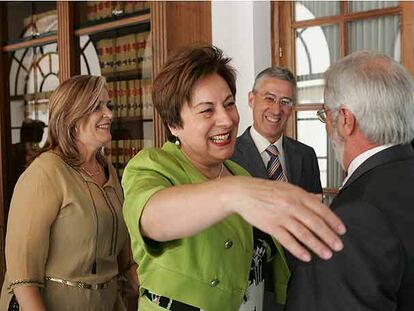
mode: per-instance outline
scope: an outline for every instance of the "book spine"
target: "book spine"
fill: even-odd
[[[128,115],[131,116],[136,116],[136,103],[135,99],[136,97],[134,91],[134,89],[135,85],[134,80],[131,80],[127,81],[127,89],[128,107]]]
[[[135,1],[125,1],[124,4],[124,10],[125,14],[129,14],[134,13],[134,5]]]
[[[108,96],[110,101],[112,102],[113,106],[113,117],[116,117],[116,100],[115,93],[114,82],[108,82],[107,84],[108,92]]]
[[[87,1],[87,19],[88,21],[92,21],[96,20],[96,12],[97,8],[96,5],[96,1]]]
[[[127,81],[119,81],[119,96],[118,96],[120,108],[120,117],[124,117],[128,116],[128,111],[127,92]]]
[[[142,77],[145,78],[151,78],[152,74],[152,40],[151,33],[149,32],[146,32],[142,33],[143,40],[141,44],[142,44],[143,51],[142,58]]]
[[[142,95],[141,80],[136,79],[138,80],[134,80],[134,85],[136,97],[135,102],[137,106],[136,109],[136,116],[138,117],[142,117],[142,110],[143,106],[142,105],[143,99]]]

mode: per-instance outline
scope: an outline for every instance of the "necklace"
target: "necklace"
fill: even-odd
[[[218,176],[217,175],[216,179],[221,179],[222,174],[224,170],[224,165],[222,162],[221,166]]]
[[[82,166],[81,165],[81,169],[90,177],[93,177],[98,175],[101,174],[102,170],[101,171],[101,167],[98,163],[97,165],[97,170],[94,172],[89,171],[89,170]]]

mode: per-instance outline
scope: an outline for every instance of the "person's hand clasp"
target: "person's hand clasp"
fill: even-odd
[[[325,205],[321,203],[320,196],[309,193],[294,185],[284,182],[278,182],[255,178],[243,177],[234,177],[233,182],[235,196],[237,197],[235,211],[243,217],[249,223],[274,237],[291,253],[302,261],[311,261],[311,255],[307,248],[323,259],[330,259],[333,251],[340,251],[343,247],[342,240],[337,236],[346,233],[346,228],[340,219]]]

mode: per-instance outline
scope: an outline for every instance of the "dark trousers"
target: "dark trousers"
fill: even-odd
[[[264,296],[263,311],[283,311],[283,309],[284,305],[277,304],[274,293],[273,292],[265,291]]]

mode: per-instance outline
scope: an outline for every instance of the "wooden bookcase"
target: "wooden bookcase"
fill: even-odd
[[[178,2],[157,1],[151,2],[123,2],[119,1],[81,2],[56,1],[58,2],[0,2],[0,47],[1,51],[0,64],[0,148],[0,279],[2,284],[5,269],[4,256],[4,239],[6,228],[8,209],[15,181],[14,171],[16,164],[12,151],[16,142],[21,143],[19,136],[21,120],[25,118],[41,119],[47,126],[47,99],[53,89],[61,82],[76,74],[84,74],[105,75],[110,85],[111,95],[118,106],[117,115],[114,120],[114,135],[112,144],[108,148],[113,162],[120,167],[119,174],[127,160],[143,146],[151,146],[160,147],[166,140],[164,127],[159,117],[151,106],[150,93],[152,78],[157,74],[167,58],[179,48],[194,43],[211,43],[211,5],[210,1]],[[113,59],[102,61],[102,48],[108,48],[108,42],[112,42],[112,48],[116,50],[126,46],[128,52],[108,55]],[[130,51],[137,43],[145,46],[143,51]],[[46,140],[47,130],[45,128],[42,141]],[[88,53],[84,47],[89,43]],[[127,92],[126,98],[121,97]],[[16,116],[16,110],[21,117]]]

